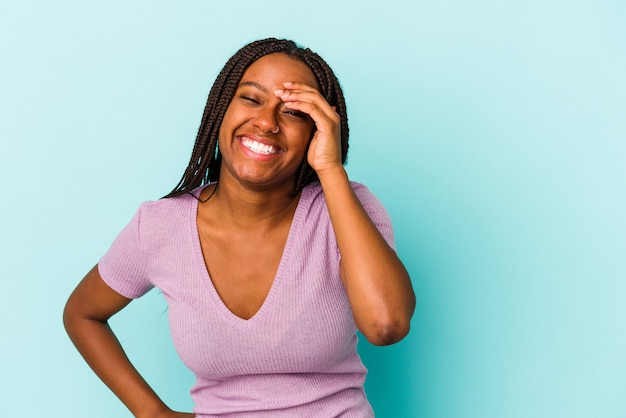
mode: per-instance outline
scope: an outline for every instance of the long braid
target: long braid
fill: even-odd
[[[346,104],[340,85],[332,70],[321,57],[309,49],[302,48],[292,41],[270,38],[250,43],[242,48],[229,59],[216,79],[210,91],[189,163],[179,183],[166,197],[173,197],[187,193],[200,186],[219,179],[221,156],[217,146],[220,127],[224,116],[245,71],[253,62],[268,54],[280,52],[302,61],[311,69],[318,83],[322,95],[336,110],[341,120],[341,141],[342,163],[346,162],[348,147],[348,125]],[[304,158],[297,177],[294,194],[298,193],[304,186],[318,179],[317,175]]]

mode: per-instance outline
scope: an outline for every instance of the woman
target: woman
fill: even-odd
[[[190,163],[178,186],[163,199],[143,204],[129,225],[120,234],[108,252],[77,286],[67,303],[63,317],[68,334],[91,367],[137,417],[290,416],[319,416],[368,417],[374,415],[363,390],[366,370],[356,353],[356,329],[375,345],[387,345],[401,340],[408,332],[415,301],[408,273],[394,252],[391,224],[379,201],[363,186],[349,181],[343,166],[349,145],[346,109],[341,88],[331,69],[318,55],[287,40],[266,39],[245,46],[228,61],[210,92]],[[196,404],[195,414],[174,412],[164,404],[132,366],[106,322],[113,315],[155,286],[161,289],[167,301],[173,342],[184,363],[196,374],[197,382],[190,392]]]

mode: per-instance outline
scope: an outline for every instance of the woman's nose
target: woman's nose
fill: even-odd
[[[276,114],[276,109],[272,108],[265,108],[267,109],[260,110],[254,121],[255,125],[258,129],[264,133],[273,132],[275,131],[278,124]]]

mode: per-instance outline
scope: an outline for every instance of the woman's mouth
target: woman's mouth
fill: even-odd
[[[259,142],[252,139],[248,137],[244,137],[239,140],[243,146],[249,150],[257,154],[266,155],[271,155],[280,153],[282,150],[277,147]]]

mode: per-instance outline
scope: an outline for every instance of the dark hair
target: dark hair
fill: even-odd
[[[210,91],[189,163],[179,183],[166,197],[173,197],[187,193],[200,186],[218,180],[221,162],[221,155],[217,147],[219,131],[223,118],[244,73],[249,66],[263,56],[274,53],[283,53],[301,61],[309,67],[316,78],[321,95],[336,109],[341,121],[341,143],[342,163],[345,163],[348,149],[348,136],[349,132],[346,106],[342,90],[337,78],[330,67],[319,55],[307,48],[302,48],[292,41],[270,38],[251,42],[239,50],[229,59],[216,79]],[[317,175],[308,163],[305,157],[297,174],[294,194],[299,192],[305,185],[317,180]]]

